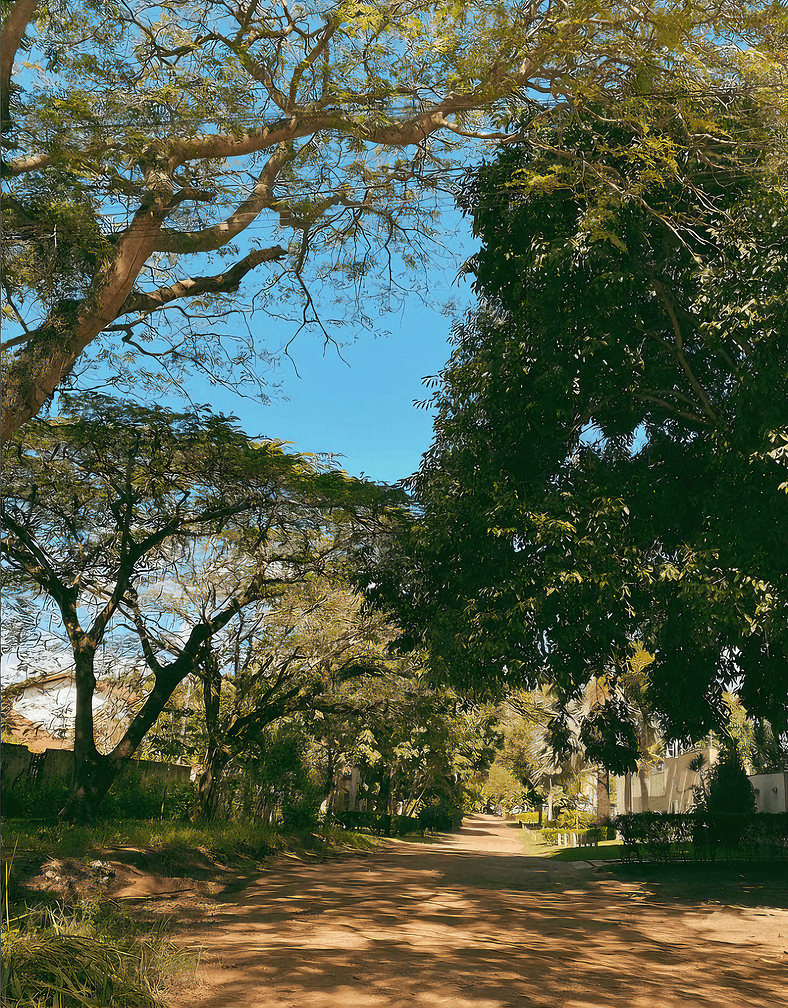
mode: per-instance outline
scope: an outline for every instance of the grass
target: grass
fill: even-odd
[[[529,856],[545,857],[560,861],[619,860],[622,856],[623,845],[616,840],[602,841],[595,845],[572,847],[559,846],[542,842],[540,834],[523,830],[521,837],[525,851]]]
[[[611,841],[600,841],[597,845],[572,848],[555,848],[553,853],[544,855],[558,861],[572,862],[577,861],[620,860],[623,855],[623,844],[613,840]]]
[[[159,1008],[166,979],[188,967],[188,957],[165,939],[163,931],[117,910],[111,902],[90,902],[66,908],[50,900],[32,908],[20,903],[12,908],[5,897],[2,943],[3,962],[1,982],[4,1007],[11,1008]],[[134,848],[155,853],[174,875],[188,873],[196,850],[218,863],[224,862],[248,872],[251,862],[257,870],[261,861],[276,853],[326,854],[373,849],[383,840],[365,833],[326,826],[311,832],[290,832],[257,823],[218,822],[195,825],[187,822],[127,820],[84,826],[47,825],[20,820],[5,821],[3,835],[7,871],[24,878],[36,873],[45,859],[87,860],[117,848]]]
[[[43,825],[24,820],[5,820],[2,837],[7,850],[16,847],[18,857],[40,856],[57,858],[68,857],[79,859],[115,847],[137,847],[175,854],[179,851],[199,850],[213,857],[228,858],[239,855],[259,859],[278,853],[296,849],[311,849],[322,851],[337,849],[367,850],[377,845],[377,838],[358,832],[330,826],[313,832],[289,833],[270,825],[251,822],[212,822],[201,824],[174,821],[126,820],[103,822],[89,826]]]
[[[10,907],[6,904],[2,940],[3,966],[0,982],[3,1004],[9,1008],[159,1008],[164,987],[168,978],[195,965],[192,957],[166,940],[160,927],[149,934],[149,929],[113,908],[92,903],[68,909],[16,906],[12,916]]]

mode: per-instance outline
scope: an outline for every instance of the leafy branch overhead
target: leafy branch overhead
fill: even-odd
[[[457,327],[451,362],[434,382],[435,440],[410,485],[423,513],[370,575],[371,592],[392,605],[404,630],[401,645],[428,647],[434,664],[454,686],[484,690],[549,685],[566,713],[595,679],[604,682],[604,693],[580,726],[584,748],[611,768],[649,744],[641,723],[656,725],[666,738],[701,738],[711,729],[727,730],[726,690],[735,691],[751,717],[778,735],[788,726],[788,585],[788,512],[786,508],[788,248],[787,158],[776,156],[785,131],[774,110],[743,99],[701,109],[685,95],[687,113],[717,120],[702,146],[671,176],[652,171],[654,150],[679,151],[683,128],[669,104],[646,102],[649,140],[636,125],[603,121],[598,105],[525,124],[525,138],[501,149],[494,160],[469,173],[462,197],[483,245],[473,262],[480,307]],[[555,718],[552,741],[559,752],[569,740],[568,719]],[[630,195],[615,197],[600,176],[619,178]],[[578,154],[570,171],[557,153],[560,144]],[[770,134],[755,152],[750,139]]]
[[[216,335],[216,321],[232,311],[232,296],[245,284],[272,314],[296,312],[304,325],[316,320],[315,290],[328,283],[341,298],[378,274],[383,293],[413,284],[397,275],[402,264],[423,259],[434,224],[426,193],[446,187],[446,172],[468,157],[457,148],[511,136],[511,123],[524,106],[538,111],[594,97],[614,116],[626,91],[654,89],[654,64],[670,68],[659,90],[680,86],[703,94],[750,88],[756,69],[768,91],[780,12],[746,0],[715,8],[676,2],[658,6],[555,1],[510,6],[487,0],[438,5],[428,2],[271,4],[163,3],[149,10],[103,2],[54,6],[18,0],[8,5],[4,23],[2,67],[6,258],[6,317],[19,327],[5,343],[10,354],[4,400],[4,437],[37,414],[54,390],[73,378],[79,361],[100,359],[126,377],[134,359],[158,370],[138,372],[153,381],[191,363],[215,379],[244,385],[257,379],[264,354],[253,331],[228,341]],[[688,124],[687,146],[703,123]]]

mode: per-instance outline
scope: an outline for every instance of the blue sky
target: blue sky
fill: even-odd
[[[187,387],[193,401],[209,403],[214,410],[236,415],[246,433],[294,442],[293,450],[341,454],[336,465],[354,475],[391,483],[413,474],[432,439],[432,412],[412,405],[430,395],[421,379],[438,373],[448,360],[450,330],[457,316],[447,317],[440,313],[441,305],[452,299],[458,303],[458,313],[474,299],[469,280],[454,281],[457,266],[477,247],[468,225],[455,211],[441,219],[451,232],[450,244],[458,259],[453,269],[435,268],[428,277],[435,308],[425,304],[414,292],[399,313],[380,316],[380,335],[369,331],[341,350],[342,358],[332,346],[325,348],[322,336],[301,333],[290,349],[296,367],[285,359],[276,377],[283,389],[267,406],[192,378]],[[283,323],[275,327],[284,344],[295,329],[295,322],[289,330]]]

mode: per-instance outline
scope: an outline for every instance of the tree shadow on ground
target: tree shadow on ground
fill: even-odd
[[[630,882],[639,882],[657,899],[666,903],[693,904],[708,902],[750,907],[788,908],[788,864],[775,862],[768,863],[726,862],[720,863],[644,864],[640,863],[612,865],[603,869],[619,880]]]
[[[610,872],[502,850],[498,853],[462,848],[485,830],[463,830],[460,840],[448,841],[444,849],[399,844],[363,861],[292,866],[265,874],[238,896],[217,906],[209,921],[183,925],[183,941],[203,945],[203,965],[198,981],[178,1005],[202,1008],[404,1008],[437,1005],[465,1008],[763,1008],[783,1004],[785,956],[769,937],[788,922],[784,911],[759,912],[669,897],[667,890],[655,899],[652,882],[614,877]]]

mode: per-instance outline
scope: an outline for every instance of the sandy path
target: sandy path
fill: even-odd
[[[200,922],[182,927],[181,940],[203,946],[203,963],[191,988],[181,993],[175,1005],[202,1008],[395,1008],[433,1005],[451,1008],[680,1008],[741,1008],[786,1005],[788,910],[724,910],[707,907],[671,907],[651,901],[639,884],[621,882],[588,868],[524,855],[518,833],[494,817],[473,816],[459,834],[428,845],[394,842],[369,856],[308,865],[288,858]]]

